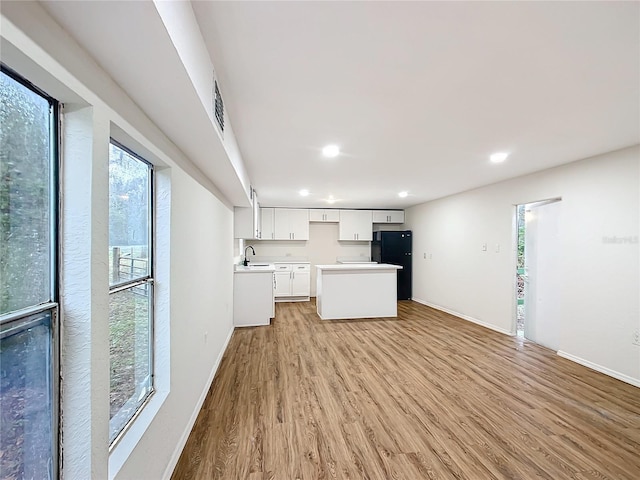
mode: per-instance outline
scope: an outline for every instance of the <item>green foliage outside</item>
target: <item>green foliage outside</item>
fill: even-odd
[[[524,259],[525,251],[525,206],[519,204],[517,214],[517,225],[518,229],[517,246],[517,268],[520,269],[524,268],[525,264],[525,257]]]
[[[0,282],[0,314],[39,304],[51,300],[50,253],[50,204],[51,200],[50,183],[51,168],[50,161],[50,107],[47,101],[3,73],[0,86]]]

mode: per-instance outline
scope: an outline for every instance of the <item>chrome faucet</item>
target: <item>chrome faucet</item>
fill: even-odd
[[[247,256],[247,249],[251,249],[253,255],[255,256],[256,254],[254,248],[250,245],[249,245],[245,248],[244,252],[244,256],[245,258],[242,265],[247,266],[249,262]]]

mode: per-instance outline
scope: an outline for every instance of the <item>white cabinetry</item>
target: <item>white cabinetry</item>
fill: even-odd
[[[309,209],[294,209],[274,208],[274,240],[309,240]]]
[[[385,211],[373,211],[373,223],[404,223],[404,210],[387,210]]]
[[[234,275],[233,304],[234,305],[233,316],[235,326],[247,326],[270,325],[270,318],[274,318],[274,299],[273,276],[272,271],[237,271]]]
[[[339,210],[333,209],[309,209],[309,221],[314,222],[335,223],[339,222]]]
[[[274,224],[274,208],[260,208],[261,224],[261,239],[270,240],[275,239]]]
[[[339,240],[372,241],[372,212],[369,210],[339,210]]]
[[[260,215],[254,212],[254,207],[234,207],[234,238],[245,239],[257,239],[261,238],[261,222]]]
[[[275,268],[274,277],[275,301],[305,301],[309,300],[310,292],[310,263],[296,263],[292,264],[276,263]]]
[[[234,207],[234,238],[247,239],[257,239],[261,238],[261,220],[260,209],[257,194],[254,189],[252,192],[252,207]]]

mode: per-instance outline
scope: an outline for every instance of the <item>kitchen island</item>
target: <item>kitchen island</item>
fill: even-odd
[[[368,264],[359,264],[316,265],[317,275],[317,288],[316,292],[317,312],[322,320],[369,318],[392,317],[397,317],[397,272],[402,266],[386,264]]]

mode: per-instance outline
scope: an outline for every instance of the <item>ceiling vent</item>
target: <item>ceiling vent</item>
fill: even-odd
[[[214,79],[214,114],[221,133],[225,132],[224,131],[224,105],[223,100],[220,93],[217,81]]]

